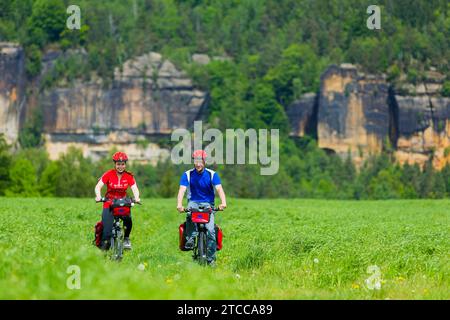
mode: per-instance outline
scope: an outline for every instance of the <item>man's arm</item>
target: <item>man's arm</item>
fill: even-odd
[[[186,193],[187,187],[186,186],[180,185],[177,198],[177,209],[180,213],[184,212],[184,207],[182,206],[182,202],[184,197],[185,191]]]
[[[226,202],[226,198],[225,193],[221,184],[219,184],[215,186],[215,187],[218,193],[219,197],[221,201],[221,204],[219,205],[219,209],[222,210],[226,208],[227,206]]]

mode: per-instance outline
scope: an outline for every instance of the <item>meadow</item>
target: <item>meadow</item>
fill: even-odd
[[[101,207],[91,199],[55,198],[1,198],[2,216],[0,223],[0,299],[446,299],[450,299],[449,254],[450,200],[335,201],[319,200],[257,200],[229,199],[227,211],[218,213],[216,220],[224,232],[224,249],[217,254],[217,268],[202,267],[193,262],[189,252],[181,252],[178,248],[178,226],[185,216],[176,212],[174,199],[143,199],[143,206],[133,208],[132,251],[127,251],[121,262],[110,261],[99,249],[92,245],[94,224],[100,219]],[[71,289],[67,285],[71,272],[70,265],[80,269],[80,289]]]

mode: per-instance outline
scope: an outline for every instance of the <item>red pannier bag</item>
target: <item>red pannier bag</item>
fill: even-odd
[[[222,243],[223,235],[222,229],[216,224],[215,223],[215,227],[216,241],[217,245],[216,250],[219,251],[222,249],[223,245]]]
[[[103,229],[103,223],[100,221],[96,223],[95,228],[95,237],[94,242],[97,247],[100,247],[101,245],[101,241]]]
[[[187,249],[185,248],[186,236],[185,232],[186,228],[186,224],[185,222],[179,225],[179,249],[182,251],[188,251],[193,249]],[[216,244],[216,250],[219,251],[222,249],[223,245],[222,243],[223,235],[222,229],[217,225],[215,224]]]
[[[185,236],[186,224],[185,222],[181,224],[180,223],[179,230],[179,249],[182,251],[189,251],[189,250],[185,248],[186,237]]]
[[[123,207],[114,207],[113,210],[113,216],[129,216],[130,214],[130,207],[126,206],[121,206]]]

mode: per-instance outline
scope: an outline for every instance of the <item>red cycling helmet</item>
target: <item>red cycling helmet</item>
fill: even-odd
[[[115,162],[119,161],[123,162],[127,162],[128,161],[128,157],[127,157],[126,153],[121,152],[117,152],[112,156],[112,160]]]
[[[204,161],[206,161],[207,155],[205,151],[203,150],[195,150],[192,154],[192,158],[195,159],[201,158]]]

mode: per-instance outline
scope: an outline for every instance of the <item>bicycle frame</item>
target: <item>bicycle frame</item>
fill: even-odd
[[[124,234],[122,225],[123,223],[120,218],[119,216],[115,216],[114,219],[112,231],[110,250],[111,248],[111,259],[114,260],[121,260],[123,256],[123,250]]]
[[[207,248],[207,230],[205,225],[210,222],[210,216],[213,212],[217,211],[216,208],[206,207],[208,208],[190,209],[185,210],[190,217],[192,222],[196,225],[196,227],[198,234],[195,239],[194,252],[193,256],[194,260],[198,260],[202,265],[207,263],[207,254],[206,256]]]

